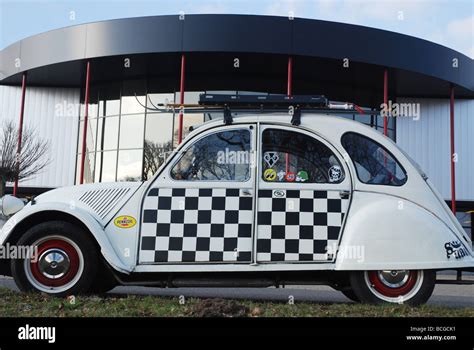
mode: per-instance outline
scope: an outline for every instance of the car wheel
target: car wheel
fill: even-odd
[[[360,271],[352,272],[350,279],[352,289],[361,302],[368,303],[406,303],[413,306],[423,304],[429,299],[433,292],[436,280],[436,272],[432,270],[383,270],[381,271]]]
[[[343,295],[349,299],[355,302],[360,303],[360,299],[357,296],[352,289],[342,289],[344,290],[340,290]]]
[[[16,283],[21,290],[26,292],[33,291],[41,292],[60,297],[84,293],[88,291],[95,277],[98,261],[96,248],[88,233],[82,229],[67,222],[57,221],[52,221],[39,224],[29,229],[17,242],[17,246],[29,246],[36,250],[33,256],[22,259],[14,259],[11,263],[12,274]]]

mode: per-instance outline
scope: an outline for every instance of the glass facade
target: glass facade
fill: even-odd
[[[163,91],[155,80],[152,84],[144,80],[132,80],[100,86],[94,86],[91,90],[89,105],[89,113],[87,127],[87,137],[84,170],[84,183],[124,181],[139,181],[146,180],[152,177],[178,144],[179,113],[175,112],[165,113],[152,110],[169,103],[180,103],[180,94],[176,88],[170,92]],[[224,118],[221,113],[184,114],[183,119],[183,140],[189,133],[190,127],[201,124],[206,121]],[[238,91],[224,91],[187,91],[184,95],[184,104],[197,104],[201,93],[244,94],[263,94],[258,92]],[[84,128],[84,106],[82,104],[79,130],[76,177],[76,183],[80,183],[83,132]],[[383,121],[381,117],[361,115],[347,115],[342,116],[372,126],[383,133]],[[389,135],[393,140],[395,136],[395,118],[389,118]]]
[[[120,85],[114,84],[101,87],[94,87],[91,92],[87,130],[87,139],[84,172],[84,183],[99,182],[128,181],[137,181],[143,178],[143,165],[145,141],[146,95],[146,82],[139,80],[127,81]],[[81,111],[78,145],[78,165],[76,179],[77,184],[80,180],[80,164],[82,156],[82,143],[84,127],[84,104]]]
[[[84,170],[84,183],[124,181],[139,181],[148,179],[156,172],[177,145],[177,113],[165,113],[151,110],[158,106],[169,103],[175,103],[175,98],[180,95],[174,91],[157,93],[153,91],[148,92],[146,80],[124,81],[121,85],[114,84],[92,88],[89,106],[89,113],[87,127],[87,137]],[[84,105],[82,105],[79,130],[76,177],[76,183],[80,183],[80,177],[82,153],[82,144],[84,128]],[[190,125],[203,123],[203,117],[192,115],[184,118],[186,135]],[[198,92],[193,99],[197,103]]]

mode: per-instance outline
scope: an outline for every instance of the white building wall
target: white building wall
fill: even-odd
[[[25,102],[24,126],[34,128],[38,136],[49,141],[49,155],[50,163],[43,171],[32,178],[21,181],[19,186],[48,188],[73,185],[74,183],[78,127],[79,101],[80,95],[79,89],[61,88],[45,88],[29,87],[27,91]],[[0,123],[6,120],[12,120],[18,125],[19,121],[21,94],[21,87],[0,86]]]
[[[449,99],[430,99],[398,98],[397,103],[420,103],[420,120],[401,117],[397,118],[396,134],[397,144],[409,154],[422,168],[441,193],[444,199],[451,200],[450,158]],[[456,166],[456,200],[465,201],[474,201],[474,100],[455,100],[455,151],[459,157]]]

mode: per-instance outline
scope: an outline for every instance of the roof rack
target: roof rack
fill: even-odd
[[[223,94],[208,94],[204,93],[199,96],[199,104],[160,104],[154,105],[150,100],[150,104],[154,107],[143,106],[147,109],[156,112],[170,113],[170,111],[188,113],[222,112],[224,117],[224,123],[228,125],[233,123],[233,118],[232,113],[253,111],[261,113],[270,113],[281,112],[286,109],[291,117],[291,123],[297,126],[301,124],[301,117],[303,113],[313,113],[316,111],[320,113],[331,114],[350,114],[379,115],[381,111],[374,109],[362,108],[352,103],[331,102],[323,95],[316,96],[304,95],[289,96],[285,95],[265,95],[261,94],[251,95]]]
[[[320,112],[338,114],[353,114],[378,115],[380,112],[376,110],[364,109],[352,103],[331,102],[323,95],[314,96],[304,95],[289,96],[285,95],[239,95],[217,94],[201,94],[199,100],[199,106],[210,108],[224,108],[224,124],[232,124],[232,118],[231,111],[246,109],[254,109],[258,108],[261,112],[268,112],[281,111],[282,108],[288,109],[292,118],[290,122],[298,127],[301,123],[301,118],[302,112],[310,112],[316,110]]]
[[[200,94],[199,105],[206,106],[218,106],[241,107],[253,107],[257,106],[262,107],[278,108],[279,107],[298,106],[306,108],[323,108],[329,105],[328,99],[324,96],[313,96],[299,95],[295,96],[279,95],[238,95],[216,94]]]

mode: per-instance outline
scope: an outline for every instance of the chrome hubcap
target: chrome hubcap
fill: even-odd
[[[40,257],[38,263],[39,271],[46,277],[52,279],[58,279],[64,276],[68,272],[70,265],[70,261],[68,256],[63,250],[56,248],[46,250]]]
[[[409,277],[409,275],[408,271],[402,270],[387,270],[383,271],[378,271],[378,276],[381,282],[388,287],[393,288],[397,288],[403,286],[407,281]]]

